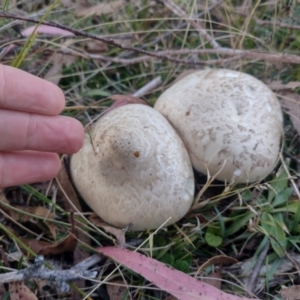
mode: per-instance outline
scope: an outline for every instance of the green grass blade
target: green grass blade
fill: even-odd
[[[5,0],[3,7],[3,11],[7,11],[9,7],[10,0]]]
[[[37,29],[40,25],[48,16],[54,8],[55,6],[59,4],[60,0],[56,0],[49,8],[40,20],[40,22],[36,25],[34,30],[30,36],[28,38],[25,43],[25,44],[19,54],[15,58],[12,63],[11,66],[18,68],[22,63],[26,57],[32,46],[38,35],[38,34],[36,31]]]

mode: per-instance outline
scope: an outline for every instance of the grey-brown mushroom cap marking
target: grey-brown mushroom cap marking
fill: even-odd
[[[252,182],[262,179],[271,172],[278,158],[283,121],[282,112],[278,100],[271,90],[263,83],[257,79],[247,74],[235,71],[218,69],[220,70],[205,70],[196,72],[185,77],[166,90],[159,98],[154,107],[167,118],[180,135],[189,152],[193,166],[199,171],[206,174],[208,170],[211,176],[217,174],[217,179],[229,182]]]
[[[70,168],[73,181],[78,191],[90,207],[106,222],[117,227],[124,228],[131,224],[131,230],[155,229],[162,225],[167,219],[171,218],[166,225],[176,222],[186,214],[192,204],[194,193],[194,180],[192,167],[187,151],[178,135],[166,119],[158,112],[152,108],[138,104],[131,104],[114,109],[106,114],[95,123],[80,152],[72,156]]]

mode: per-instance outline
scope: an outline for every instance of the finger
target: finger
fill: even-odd
[[[61,166],[61,162],[57,154],[51,153],[27,151],[20,152],[12,152],[0,153],[0,188],[29,183],[45,181],[49,180],[55,177],[59,171]]]
[[[50,152],[63,153],[69,154],[77,152],[82,147],[84,136],[84,131],[80,122],[73,118],[61,116],[45,116],[19,112],[14,112],[6,110],[0,110],[0,151],[8,151],[31,150]]]
[[[0,64],[0,108],[3,108],[13,110],[24,111],[32,113],[48,115],[56,115],[60,113],[64,107],[65,101],[63,93],[56,85],[21,70],[12,67],[6,66]]]

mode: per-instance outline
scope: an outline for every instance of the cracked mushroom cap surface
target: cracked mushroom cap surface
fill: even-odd
[[[283,130],[283,120],[281,108],[276,96],[264,83],[248,74],[224,69],[213,69],[194,72],[175,83],[160,96],[156,102],[154,108],[163,114],[170,122],[179,134],[188,150],[194,168],[204,174],[209,174],[223,181],[240,183],[257,181],[262,179],[272,171],[277,161],[280,148],[280,142]]]
[[[188,211],[192,203],[194,195],[194,176],[189,156],[183,143],[178,135],[166,119],[158,112],[152,108],[141,104],[130,104],[110,110],[96,122],[86,137],[82,150],[72,156],[70,164],[71,177],[78,191],[89,206],[106,222],[116,227],[124,228],[130,225],[130,230],[138,230],[155,229],[162,225],[165,221],[171,218],[165,225],[174,223],[183,217]]]

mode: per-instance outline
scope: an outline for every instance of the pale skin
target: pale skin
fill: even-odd
[[[28,183],[39,182],[49,180],[55,177],[59,171],[61,166],[61,162],[58,154],[70,154],[79,151],[83,143],[84,135],[84,130],[80,122],[73,118],[63,116],[59,116],[65,105],[65,100],[63,92],[55,85],[42,79],[20,70],[7,66],[0,65],[0,187],[6,187]]]

